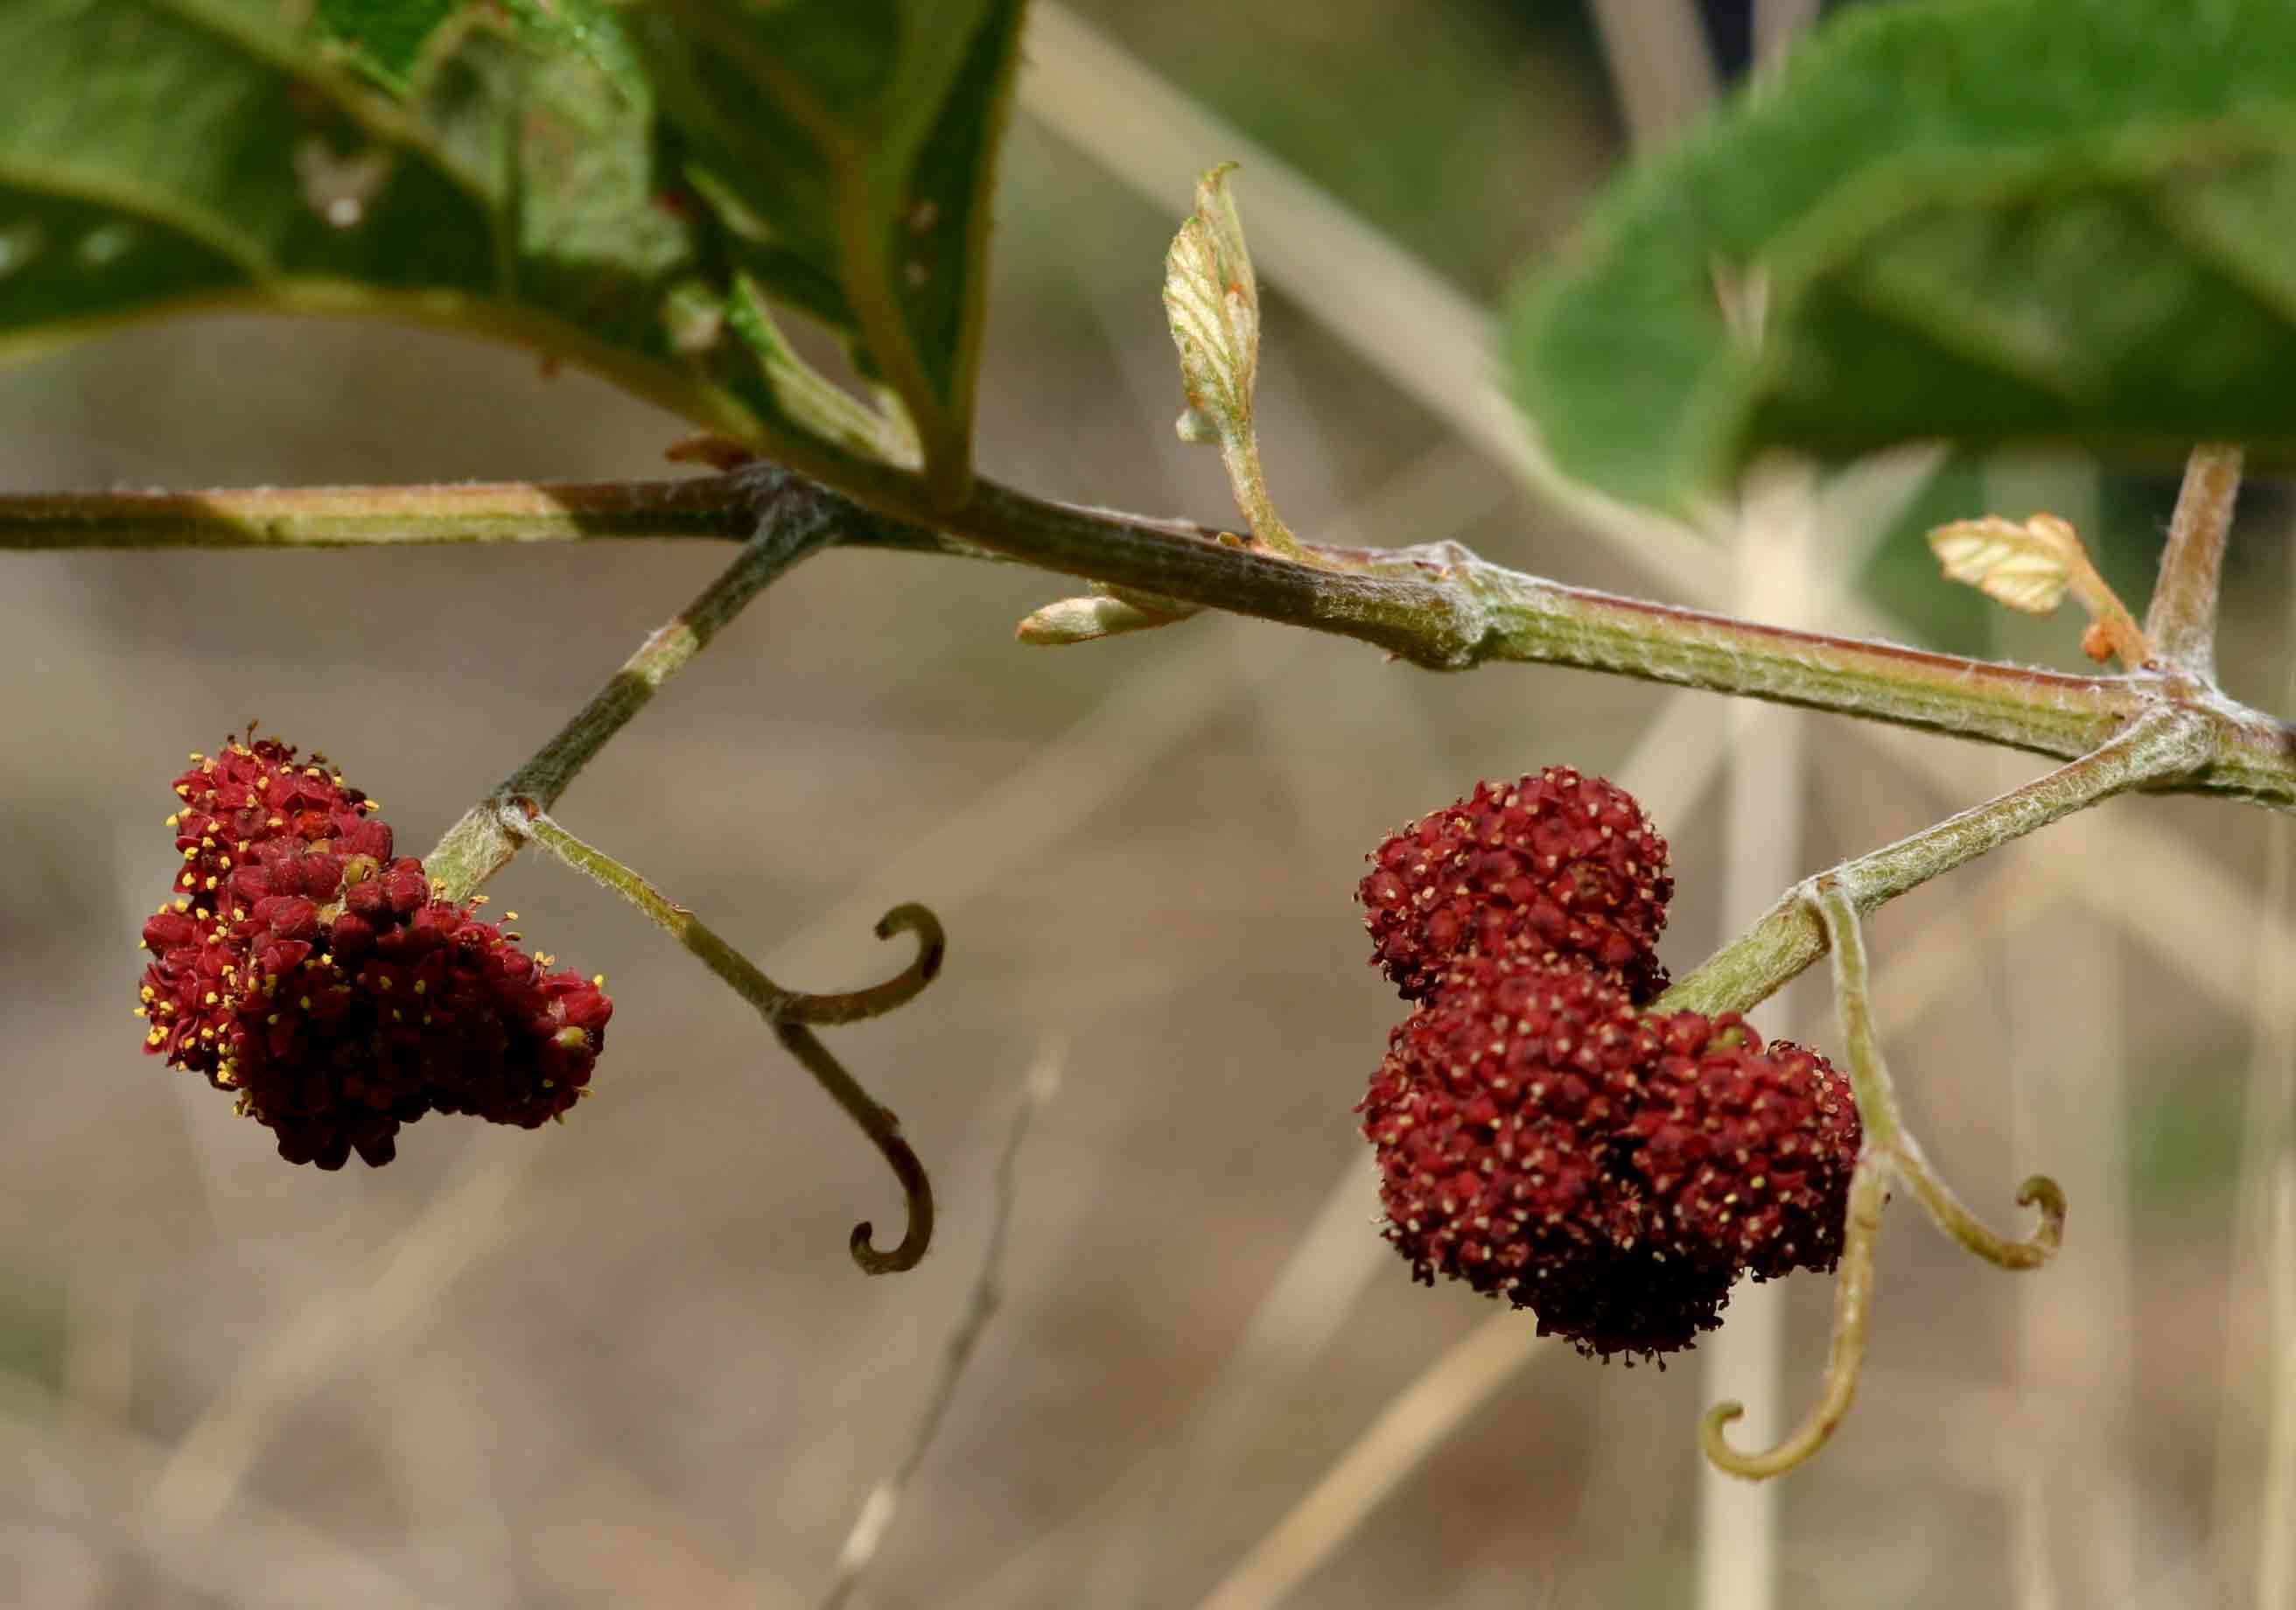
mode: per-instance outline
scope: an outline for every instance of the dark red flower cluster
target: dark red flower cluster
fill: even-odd
[[[169,820],[184,862],[171,899],[144,926],[143,943],[154,957],[143,976],[140,1013],[151,1021],[144,1048],[236,1093],[241,1112],[269,1127],[287,1160],[340,1169],[353,1151],[373,1167],[391,1161],[398,1129],[433,1110],[532,1128],[571,1107],[586,1088],[612,1007],[596,981],[547,969],[551,957],[524,954],[506,932],[435,893],[419,859],[393,856],[393,834],[367,798],[316,756],[302,763],[292,747],[271,739],[230,742],[217,757],[196,756],[174,786],[184,805]]]
[[[1783,1040],[1767,1047],[1736,1014],[1644,1014],[1650,982],[1665,976],[1647,948],[1664,922],[1666,849],[1630,797],[1607,782],[1555,769],[1510,785],[1491,784],[1383,844],[1363,886],[1378,959],[1419,1004],[1391,1035],[1388,1054],[1357,1110],[1379,1158],[1390,1239],[1424,1282],[1441,1273],[1534,1310],[1542,1334],[1563,1335],[1589,1354],[1653,1357],[1685,1348],[1713,1327],[1735,1280],[1835,1267],[1861,1130],[1847,1081],[1819,1056]]]
[[[1589,962],[1625,986],[1637,1005],[1656,998],[1668,981],[1654,951],[1672,891],[1668,846],[1631,796],[1611,782],[1565,768],[1550,768],[1510,784],[1482,783],[1467,797],[1414,823],[1381,844],[1358,890],[1374,944],[1374,957],[1408,1000],[1429,998],[1457,955],[1512,949]]]

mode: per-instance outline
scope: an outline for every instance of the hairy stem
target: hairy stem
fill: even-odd
[[[2169,667],[2211,684],[2215,677],[2215,642],[2221,567],[2240,484],[2243,455],[2238,446],[2202,443],[2190,455],[2147,618],[2145,633],[2158,659]]]
[[[2074,676],[1775,627],[1563,586],[1489,563],[1454,543],[1373,551],[1306,545],[1304,560],[1291,560],[1208,527],[1042,500],[982,480],[958,509],[940,512],[918,478],[882,466],[848,480],[849,494],[763,465],[702,481],[618,485],[0,497],[0,548],[153,546],[275,546],[448,541],[538,541],[644,536],[727,538],[754,530],[758,485],[802,492],[834,525],[836,544],[1011,559],[1193,605],[1218,608],[1358,638],[1428,668],[1459,670],[1496,660],[1558,664],[1835,711],[2070,759],[2090,753],[2131,719],[2178,691],[2171,676]],[[2296,809],[2296,729],[2212,694],[2206,706],[2216,730],[2209,758],[2175,785]],[[2215,587],[2202,546],[2170,544],[2177,555],[2155,613]],[[2229,467],[2213,456],[2202,483],[2229,494]],[[2206,531],[2198,497],[2188,527]]]
[[[492,802],[511,795],[536,801],[545,809],[555,803],[574,777],[652,698],[663,683],[701,651],[760,591],[802,558],[832,541],[835,526],[809,488],[778,471],[750,479],[750,536],[735,559],[688,606],[654,632],[578,712],[485,801],[466,812],[425,858],[426,868],[449,899],[464,899],[514,856],[517,842],[504,832]]]
[[[2163,694],[2148,678],[2066,675],[1766,625],[1568,587],[1488,563],[1456,544],[1382,551],[1315,547],[1303,563],[1238,544],[1210,528],[1039,500],[984,481],[940,531],[764,465],[735,474],[683,481],[579,486],[0,497],[0,547],[142,546],[289,546],[440,541],[556,541],[644,536],[724,539],[756,531],[760,487],[790,491],[800,512],[825,516],[836,544],[1013,559],[1170,598],[1357,637],[1425,666],[1454,669],[1500,660],[1565,665],[1802,705],[2070,758],[2088,753]],[[2296,735],[2276,719],[2218,701],[2214,753],[2180,787],[2296,808]]]
[[[2092,752],[2032,782],[1890,845],[1847,861],[1787,892],[1770,912],[1660,997],[1654,1010],[1744,1011],[1770,995],[1826,953],[1824,926],[1812,905],[1812,891],[1822,883],[1837,883],[1863,914],[2019,836],[2115,794],[2182,776],[2207,760],[2210,740],[2207,719],[2185,709],[2161,705]]]
[[[496,812],[508,834],[541,844],[563,861],[630,901],[752,1006],[783,1046],[878,1148],[901,1185],[908,1206],[903,1239],[890,1253],[873,1245],[873,1226],[864,1220],[851,1232],[850,1249],[857,1263],[869,1274],[905,1271],[922,1258],[932,1234],[935,1211],[931,1182],[920,1161],[901,1134],[898,1121],[847,1072],[808,1025],[809,1022],[853,1021],[911,998],[939,966],[939,925],[923,908],[901,908],[878,925],[881,937],[898,930],[890,920],[903,911],[922,913],[923,922],[906,924],[921,933],[920,961],[899,976],[890,997],[864,990],[874,1010],[840,1013],[839,1006],[857,998],[808,995],[783,989],[687,908],[670,900],[636,872],[564,829],[531,801],[512,801]],[[899,989],[900,982],[914,976],[915,987]]]

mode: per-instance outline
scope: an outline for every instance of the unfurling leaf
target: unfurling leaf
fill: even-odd
[[[2082,639],[2083,651],[2097,661],[2116,654],[2125,666],[2135,668],[2151,656],[2142,629],[2090,562],[2078,533],[2067,521],[2039,513],[2021,522],[1994,515],[1955,522],[1932,530],[1928,539],[1948,579],[1972,586],[2005,606],[2038,616],[2052,613],[2070,589],[2089,614],[2091,622]]]
[[[1191,406],[1211,417],[1222,439],[1250,434],[1259,336],[1259,302],[1255,278],[1226,177],[1235,166],[1228,162],[1208,171],[1197,184],[1194,212],[1182,226],[1168,251],[1164,300]]]
[[[2023,612],[2044,616],[2058,607],[2066,590],[2071,565],[2079,552],[2079,539],[2067,523],[2054,516],[2041,513],[2022,523],[1995,515],[1954,522],[1932,530],[1928,539],[1948,579],[1973,586],[1997,602]]]
[[[1180,417],[1177,433],[1185,441],[1217,439],[1240,508],[1261,544],[1287,557],[1302,558],[1297,543],[1273,507],[1261,468],[1252,417],[1260,321],[1257,284],[1227,178],[1234,165],[1227,162],[1205,172],[1196,188],[1194,211],[1180,228],[1168,251],[1163,297],[1189,406]]]

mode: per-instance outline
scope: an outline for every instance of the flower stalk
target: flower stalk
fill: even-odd
[[[1747,1011],[1809,966],[1827,950],[1825,928],[1816,901],[1818,890],[1837,887],[1862,915],[2005,843],[2120,793],[2174,783],[2207,761],[2210,736],[2206,718],[2184,708],[2161,705],[2089,754],[1984,803],[1805,881],[1786,893],[1771,911],[1661,996],[1655,1010]]]
[[[654,695],[663,683],[693,658],[762,590],[800,561],[834,540],[834,520],[805,487],[777,469],[747,476],[751,534],[734,561],[685,608],[653,633],[550,741],[444,834],[425,862],[450,899],[465,899],[516,853],[517,842],[504,831],[495,804],[506,798],[532,799],[546,809],[556,802],[575,776]]]

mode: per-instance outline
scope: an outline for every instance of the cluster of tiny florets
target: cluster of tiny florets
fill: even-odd
[[[217,756],[197,755],[174,784],[182,807],[168,818],[182,860],[170,899],[144,925],[141,943],[149,953],[137,1014],[149,1021],[144,1048],[236,1094],[240,1111],[268,1127],[286,1160],[340,1169],[353,1152],[374,1167],[391,1161],[398,1128],[434,1110],[530,1128],[562,1113],[585,1094],[611,1009],[600,981],[548,970],[551,958],[520,951],[515,936],[436,894],[419,859],[394,855],[393,834],[368,799],[318,758],[268,738],[229,743]]]
[[[1363,888],[1378,960],[1417,1006],[1398,1028],[1358,1110],[1378,1157],[1389,1237],[1424,1282],[1440,1273],[1533,1310],[1542,1333],[1562,1335],[1589,1354],[1653,1357],[1685,1349],[1714,1326],[1736,1279],[1834,1268],[1861,1130],[1848,1084],[1819,1055],[1784,1041],[1768,1046],[1735,1014],[1643,1013],[1660,968],[1652,949],[1670,891],[1664,845],[1629,795],[1605,781],[1555,769],[1510,784],[1490,784],[1382,844]]]
[[[1611,975],[1641,1005],[1662,992],[1668,978],[1654,952],[1672,891],[1668,847],[1631,795],[1608,781],[1564,768],[1552,768],[1511,783],[1482,783],[1467,797],[1409,826],[1380,845],[1358,891],[1373,941],[1373,957],[1408,1000],[1427,999],[1456,956],[1511,950],[1588,963]]]

